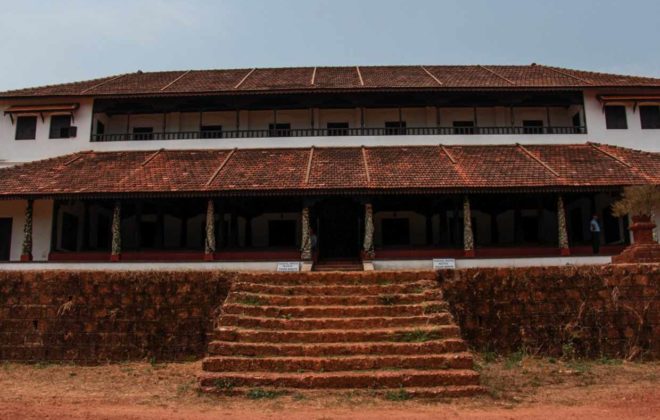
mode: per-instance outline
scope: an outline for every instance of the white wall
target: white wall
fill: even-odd
[[[92,124],[92,98],[67,98],[31,100],[23,99],[0,101],[0,167],[16,163],[53,157],[85,150],[106,151],[172,149],[208,149],[281,147],[338,146],[378,146],[460,144],[572,144],[593,141],[660,153],[660,130],[641,130],[639,110],[634,111],[631,103],[628,107],[628,130],[607,130],[601,105],[596,98],[597,93],[613,93],[609,91],[588,90],[585,95],[585,112],[588,134],[523,135],[418,135],[315,137],[284,137],[274,138],[218,139],[90,142],[90,131]],[[50,115],[46,114],[43,122],[38,118],[36,140],[14,140],[16,126],[2,113],[9,105],[67,103],[80,103],[80,108],[75,111],[73,124],[78,127],[77,137],[65,139],[48,139]],[[292,128],[311,128],[313,113],[314,127],[325,127],[328,122],[349,122],[349,127],[360,127],[360,109],[307,110],[278,110],[277,122],[291,123]],[[473,120],[472,108],[441,108],[439,112],[433,107],[421,108],[402,108],[402,117],[409,127],[451,126],[454,120]],[[166,132],[195,131],[199,129],[199,113],[168,113]],[[478,124],[482,126],[509,126],[511,121],[510,109],[502,107],[478,109]],[[240,129],[267,129],[273,118],[273,111],[240,111]],[[382,127],[385,121],[398,121],[399,109],[365,109],[365,126],[370,127]],[[210,125],[222,125],[227,130],[236,129],[236,112],[205,113],[203,123]],[[162,114],[132,116],[129,127],[153,125],[155,132],[162,131]],[[520,108],[514,112],[515,124],[520,125],[524,119],[541,119],[547,122],[546,109]],[[551,107],[551,125],[571,125],[570,117],[578,108],[569,106],[569,110]],[[96,116],[106,122],[106,133],[122,133],[126,131],[126,118],[120,115],[109,120],[103,116]]]
[[[34,202],[33,215],[33,259],[36,261],[46,261],[50,249],[53,203],[51,200],[38,200]],[[12,218],[12,228],[10,258],[11,261],[19,261],[22,252],[23,232],[25,217],[25,210],[27,202],[24,200],[13,200],[9,201],[0,201],[0,218]]]

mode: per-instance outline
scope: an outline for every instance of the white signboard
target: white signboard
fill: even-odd
[[[456,268],[455,259],[451,258],[446,258],[444,259],[433,259],[433,269],[436,270],[450,269],[454,269]]]
[[[298,262],[278,262],[277,265],[277,272],[299,272],[300,270],[300,263]]]

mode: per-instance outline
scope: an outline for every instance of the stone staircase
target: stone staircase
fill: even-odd
[[[372,393],[403,392],[408,397],[445,397],[468,396],[482,391],[477,373],[473,369],[473,359],[460,335],[432,273],[413,272],[397,273],[367,272],[347,273],[327,272],[323,273],[270,273],[241,275],[232,286],[208,349],[199,381],[203,391],[221,394],[243,394],[255,389],[284,391],[368,389]]]

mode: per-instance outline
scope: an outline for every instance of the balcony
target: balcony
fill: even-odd
[[[502,127],[388,127],[368,128],[314,128],[292,129],[259,129],[198,131],[121,133],[109,134],[92,134],[92,142],[99,142],[169,140],[225,139],[289,137],[331,137],[354,136],[380,136],[403,135],[415,136],[434,135],[448,136],[457,135],[463,136],[470,135],[564,135],[587,134],[587,126],[545,126],[541,127],[517,126]]]

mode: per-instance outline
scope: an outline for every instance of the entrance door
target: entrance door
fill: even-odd
[[[320,259],[359,259],[360,247],[361,206],[350,199],[332,199],[323,201],[317,204],[316,209],[318,220],[318,232],[317,232],[319,256]]]
[[[9,261],[10,257],[11,242],[12,220],[11,218],[0,218],[0,261]]]

